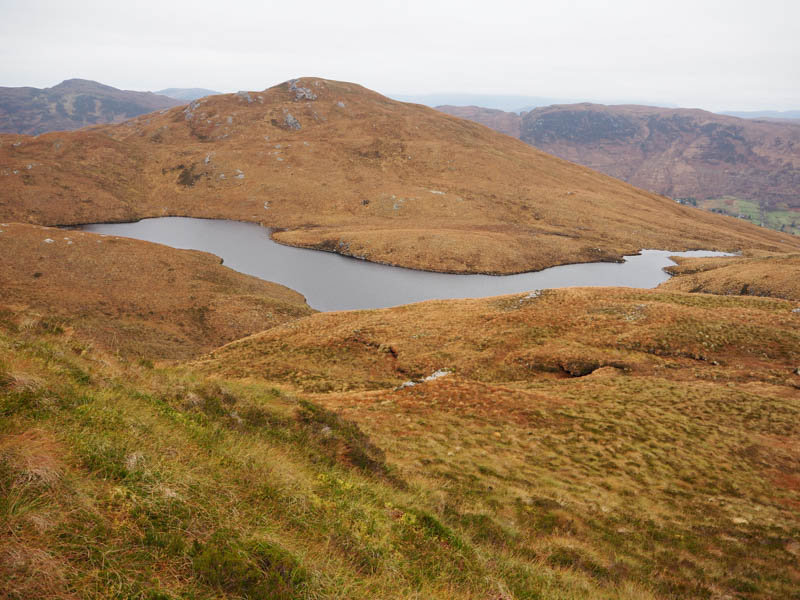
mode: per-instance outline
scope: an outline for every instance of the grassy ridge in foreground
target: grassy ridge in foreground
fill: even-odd
[[[726,295],[744,295],[783,298],[800,301],[800,254],[772,254],[752,252],[740,257],[700,258],[676,257],[677,266],[669,267],[665,269],[674,276],[659,287],[665,290],[712,293]]]
[[[51,332],[46,323],[5,310],[0,327],[0,575],[3,598],[138,598],[150,600],[176,598],[583,598],[588,597],[649,598],[648,587],[606,575],[598,579],[580,569],[513,550],[514,538],[486,540],[472,531],[475,525],[493,533],[497,527],[486,516],[442,510],[437,490],[406,484],[400,471],[387,463],[382,452],[355,426],[323,408],[263,384],[228,383],[173,369],[155,370],[118,361],[91,348],[79,346],[68,334]]]
[[[199,365],[203,371],[251,380],[275,381],[313,395],[317,401],[361,425],[413,488],[429,490],[439,503],[436,515],[499,561],[510,556],[582,573],[596,583],[645,585],[658,598],[748,597],[752,598],[792,597],[800,582],[796,564],[798,547],[800,374],[800,318],[792,301],[624,289],[568,289],[495,298],[425,303],[383,310],[318,314],[225,346]],[[433,381],[419,381],[442,368],[452,373]],[[534,597],[512,587],[512,597]]]
[[[8,597],[253,598],[482,598],[491,599],[796,597],[800,548],[798,463],[800,333],[791,301],[625,289],[576,289],[476,300],[431,302],[385,310],[314,314],[227,346],[193,367],[152,369],[112,358],[27,313],[4,311],[0,341],[0,528],[0,568]],[[397,383],[444,367],[454,372],[438,379],[398,388]]]

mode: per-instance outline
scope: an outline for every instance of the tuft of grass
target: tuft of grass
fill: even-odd
[[[303,586],[308,579],[308,574],[291,554],[278,546],[264,541],[240,541],[235,532],[228,530],[221,530],[214,533],[208,541],[204,543],[195,541],[192,551],[192,569],[199,579],[221,593],[256,599],[288,600],[299,596]]]

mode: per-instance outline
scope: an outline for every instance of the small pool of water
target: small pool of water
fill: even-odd
[[[617,286],[653,288],[670,277],[662,268],[674,264],[668,257],[672,255],[689,256],[722,256],[726,253],[707,251],[675,252],[645,249],[640,255],[626,257],[625,263],[589,263],[560,266],[535,272],[503,276],[442,274],[381,265],[325,252],[280,245],[269,238],[269,230],[254,224],[231,221],[176,217],[162,217],[130,223],[83,225],[81,229],[102,234],[120,236],[160,243],[177,248],[201,250],[221,257],[225,265],[237,271],[282,284],[303,294],[312,308],[325,311],[380,308],[434,299],[481,297],[524,292],[536,289],[579,286]]]

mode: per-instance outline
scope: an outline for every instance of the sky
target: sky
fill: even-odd
[[[0,0],[0,86],[48,87],[75,76],[125,89],[154,90],[171,87],[202,87],[220,91],[261,90],[293,77],[314,76],[355,82],[388,95],[445,92],[528,95],[601,102],[627,101],[718,110],[800,109],[800,0],[625,0],[411,1],[298,0],[136,1]]]

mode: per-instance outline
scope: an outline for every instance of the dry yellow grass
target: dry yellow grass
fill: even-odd
[[[441,514],[461,524],[470,539],[494,548],[497,553],[562,565],[614,581],[647,582],[658,598],[781,597],[800,586],[795,555],[798,531],[800,435],[794,415],[800,415],[800,320],[794,301],[627,289],[565,289],[547,291],[536,297],[518,295],[486,299],[431,302],[382,310],[317,314],[225,346],[193,366],[211,375],[274,383],[303,394],[359,424],[387,454],[387,459],[411,485],[430,490]],[[433,381],[422,380],[440,369],[450,373]]]
[[[250,376],[285,382],[305,391],[316,391],[317,381],[329,391],[385,389],[445,368],[473,380],[497,383],[525,382],[545,378],[585,375],[607,365],[636,376],[665,375],[675,378],[693,377],[697,368],[729,381],[748,381],[756,372],[759,380],[783,366],[785,381],[793,381],[790,371],[799,357],[798,314],[793,312],[794,303],[785,300],[741,298],[624,288],[563,288],[534,293],[479,299],[433,301],[381,310],[319,313],[232,343],[213,352],[203,366],[229,376]]]
[[[558,264],[618,258],[644,248],[737,250],[751,247],[786,252],[799,247],[796,238],[683,206],[588,169],[550,156],[480,125],[445,115],[427,107],[395,102],[357,85],[306,77],[295,84],[316,96],[313,100],[302,99],[285,83],[262,92],[213,96],[185,107],[139,117],[122,124],[37,136],[0,136],[0,219],[46,224],[131,220],[147,216],[178,215],[246,220],[282,229],[274,237],[284,243],[328,249],[381,262],[429,270],[507,273],[538,269]]]
[[[147,598],[390,598],[569,599],[790,598],[798,588],[800,423],[800,329],[793,301],[644,290],[577,289],[476,300],[434,302],[377,311],[315,314],[231,344],[194,364],[153,370],[78,345],[70,333],[29,327],[30,315],[7,310],[0,323],[0,517],[0,565],[9,598],[107,597],[115,594]],[[435,380],[418,381],[442,367],[452,372]]]

